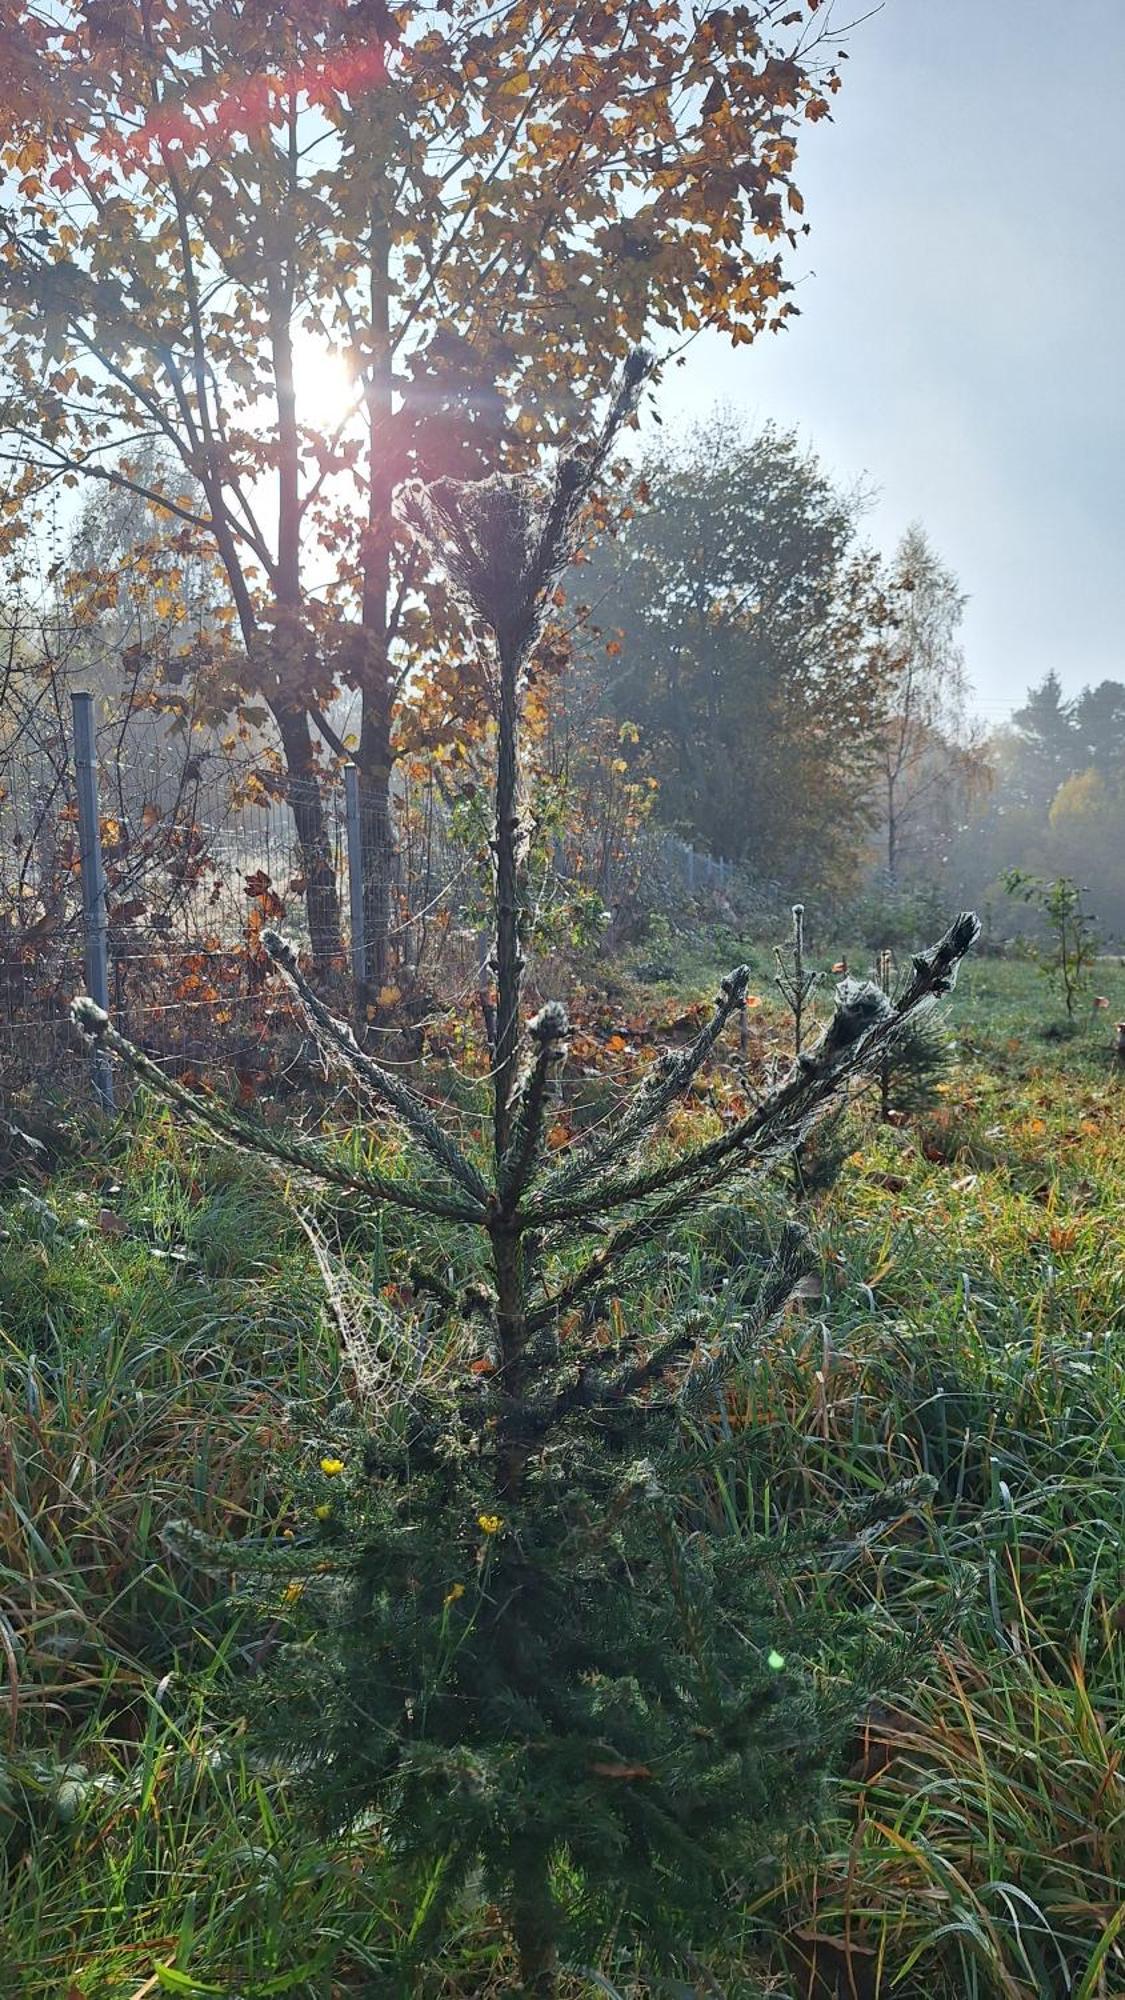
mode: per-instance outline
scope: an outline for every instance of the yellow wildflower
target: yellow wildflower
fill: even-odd
[[[318,1521],[326,1521],[331,1517],[332,1511],[331,1503],[326,1502],[317,1505],[314,1511],[315,1517]]]
[[[291,1581],[286,1585],[283,1595],[283,1601],[287,1603],[293,1603],[300,1599],[304,1591],[305,1585],[303,1580],[297,1579]]]
[[[445,1606],[449,1606],[465,1595],[465,1586],[459,1582],[455,1582],[445,1596],[443,1602]]]
[[[486,1536],[493,1536],[499,1533],[502,1526],[502,1522],[499,1516],[482,1512],[477,1518],[479,1527]]]
[[[327,1456],[320,1459],[320,1468],[325,1475],[331,1477],[336,1476],[344,1471],[344,1461],[336,1457]]]

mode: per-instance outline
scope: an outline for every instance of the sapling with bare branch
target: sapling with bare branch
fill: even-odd
[[[775,971],[774,980],[793,1022],[793,1057],[800,1057],[809,1025],[810,1003],[824,976],[820,969],[807,963],[806,953],[804,904],[792,905],[792,928],[788,947],[774,946]],[[849,1134],[846,1096],[830,1115],[820,1122],[814,1135],[794,1152],[791,1165],[794,1190],[800,1198],[829,1187],[837,1177],[853,1144]]]
[[[805,907],[799,903],[792,906],[792,932],[788,956],[779,945],[774,950],[776,966],[775,981],[792,1015],[794,1027],[794,1055],[799,1057],[803,1046],[807,1005],[822,976],[818,969],[806,966],[804,932]]]
[[[1083,902],[1084,891],[1069,877],[1061,876],[1048,882],[1015,868],[1005,875],[1006,893],[1038,908],[1050,943],[1033,942],[1028,949],[1047,979],[1057,982],[1065,1002],[1068,1026],[1073,1025],[1076,1003],[1087,987],[1100,949],[1095,919]]]
[[[167,1079],[86,999],[74,1005],[79,1024],[209,1134],[293,1175],[402,1212],[463,1250],[464,1280],[439,1287],[445,1337],[407,1369],[385,1337],[357,1389],[351,1419],[307,1466],[305,1532],[226,1549],[181,1535],[181,1545],[284,1593],[302,1644],[283,1649],[256,1727],[288,1749],[295,1785],[336,1825],[376,1812],[389,1861],[426,1893],[410,1942],[415,1963],[433,1952],[451,1901],[472,1879],[502,1912],[522,1994],[550,2000],[565,1961],[588,1963],[608,1937],[653,1963],[713,1947],[732,1887],[790,1824],[807,1819],[857,1688],[888,1673],[883,1637],[863,1615],[847,1613],[851,1667],[819,1680],[810,1663],[834,1638],[805,1628],[795,1593],[778,1587],[784,1548],[763,1538],[707,1535],[681,1505],[685,1482],[739,1369],[771,1336],[811,1258],[804,1230],[787,1225],[772,1254],[678,1317],[662,1282],[661,1246],[718,1196],[751,1198],[755,1178],[785,1158],[951,987],[978,925],[965,913],[914,963],[897,998],[869,982],[843,980],[831,1019],[754,1108],[703,1143],[677,1150],[664,1132],[745,999],[747,967],[732,970],[693,1044],[662,1059],[595,1135],[558,1153],[547,1143],[567,1061],[568,1016],[555,1001],[524,1022],[529,920],[520,720],[544,607],[580,536],[582,516],[646,375],[640,356],[631,361],[593,445],[561,455],[549,481],[509,476],[408,488],[401,511],[428,558],[440,561],[491,645],[494,702],[493,947],[497,997],[487,1103],[476,1131],[449,1131],[421,1092],[368,1056],[318,997],[293,946],[270,932],[263,941],[323,1051],[349,1081],[373,1142],[361,1158],[321,1139],[285,1135]],[[377,1140],[393,1124],[407,1151],[389,1161]],[[597,1309],[609,1285],[620,1306],[608,1318]]]

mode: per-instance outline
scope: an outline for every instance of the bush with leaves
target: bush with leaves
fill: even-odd
[[[1089,986],[1090,973],[1098,955],[1099,943],[1094,917],[1084,906],[1082,889],[1066,875],[1047,882],[1017,869],[1009,871],[1004,881],[1008,894],[1036,907],[1048,934],[1049,943],[1033,943],[1030,949],[1044,975],[1061,987],[1069,1022],[1073,1020],[1075,1002]]]
[[[784,1828],[815,1816],[819,1782],[860,1690],[892,1674],[901,1636],[870,1613],[840,1607],[838,1626],[806,1625],[785,1579],[786,1540],[711,1536],[682,1499],[711,1451],[729,1380],[785,1310],[810,1254],[801,1228],[784,1225],[774,1251],[660,1327],[641,1296],[670,1231],[721,1195],[730,1201],[794,1148],[951,984],[978,926],[965,914],[914,965],[896,1001],[870,983],[844,980],[825,1030],[757,1104],[709,1142],[678,1152],[659,1136],[744,1000],[748,969],[732,971],[694,1043],[663,1058],[611,1120],[559,1155],[546,1145],[569,1037],[565,1009],[551,1002],[523,1025],[528,839],[521,795],[520,710],[544,606],[573,547],[578,519],[643,378],[635,358],[593,448],[562,456],[549,486],[513,476],[411,489],[403,512],[491,636],[496,729],[494,856],[496,1004],[486,1131],[462,1145],[413,1086],[372,1059],[318,997],[284,939],[264,937],[326,1055],[337,1061],[374,1121],[394,1120],[415,1151],[414,1172],[268,1128],[168,1080],[85,999],[74,1007],[79,1024],[212,1134],[288,1171],[464,1233],[463,1281],[443,1285],[448,1338],[425,1351],[396,1340],[391,1323],[354,1359],[355,1408],[308,1468],[306,1528],[289,1540],[192,1545],[198,1559],[233,1569],[284,1601],[297,1635],[274,1655],[270,1698],[253,1700],[257,1736],[284,1746],[290,1771],[320,1816],[342,1827],[374,1815],[391,1865],[424,1890],[412,1951],[431,1956],[452,1900],[472,1882],[501,1910],[525,1995],[554,1995],[562,1962],[586,1962],[608,1939],[653,1963],[714,1945],[729,1905]],[[833,1561],[913,1503],[898,1493],[867,1520],[832,1520]]]

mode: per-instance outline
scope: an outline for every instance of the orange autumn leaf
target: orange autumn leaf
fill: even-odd
[[[1078,1225],[1074,1223],[1052,1225],[1048,1235],[1048,1241],[1051,1251],[1057,1254],[1067,1252],[1073,1248],[1078,1239],[1079,1232]]]

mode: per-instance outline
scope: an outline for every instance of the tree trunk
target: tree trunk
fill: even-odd
[[[278,425],[278,559],[275,585],[277,613],[271,645],[277,693],[272,707],[281,733],[289,780],[289,797],[299,842],[300,869],[304,879],[311,948],[316,975],[322,984],[338,970],[342,953],[337,882],[306,707],[310,643],[302,614],[301,554],[300,445],[293,366],[292,317],[294,298],[295,221],[289,200],[267,214],[266,240],[273,250],[265,269]],[[288,196],[295,192],[297,148],[295,115],[290,115]]]
[[[363,892],[365,940],[365,983],[376,992],[388,979],[389,941],[393,923],[393,898],[396,863],[392,794],[393,758],[387,705],[366,694],[357,763],[363,856]]]
[[[391,788],[394,764],[392,745],[392,675],[389,652],[401,604],[392,612],[393,492],[403,469],[398,459],[392,385],[391,288],[390,270],[392,197],[389,180],[376,177],[371,184],[369,237],[371,368],[364,387],[369,434],[367,529],[362,551],[363,579],[361,610],[362,654],[357,684],[362,695],[362,718],[357,759],[364,857],[365,981],[376,990],[386,982],[396,859]]]
[[[339,901],[335,867],[326,822],[323,799],[313,762],[311,737],[307,715],[302,711],[275,709],[288,776],[288,798],[298,838],[300,871],[303,876],[312,956],[317,979],[323,983],[335,973],[342,956]]]
[[[523,2000],[555,2000],[558,1987],[558,1966],[555,1912],[546,1855],[533,1849],[521,1862],[514,1879],[509,1921],[518,1959],[520,1990]]]

